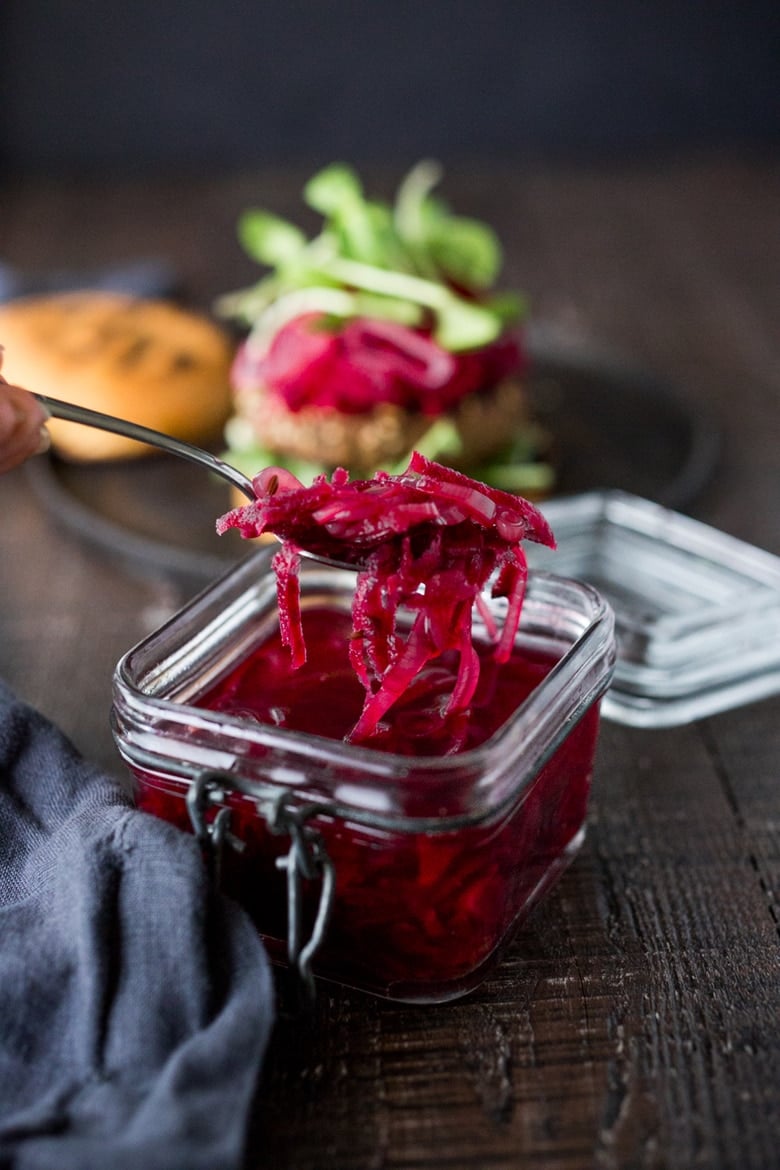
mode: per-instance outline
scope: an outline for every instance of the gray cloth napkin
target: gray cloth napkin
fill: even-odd
[[[0,681],[0,1168],[18,1170],[226,1170],[241,1165],[249,1110],[272,1023],[273,986],[261,941],[243,911],[211,890],[194,839],[135,809],[119,784],[90,766],[46,719],[23,703]]]

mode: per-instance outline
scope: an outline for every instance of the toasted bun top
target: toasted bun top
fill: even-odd
[[[7,380],[35,391],[147,425],[186,440],[203,443],[217,437],[229,413],[231,402],[229,376],[234,347],[227,333],[206,318],[161,300],[145,300],[108,292],[86,291],[19,299],[0,306],[0,342],[5,347],[3,373]],[[85,426],[54,419],[48,423],[54,449],[67,458],[86,461],[134,457],[148,450],[134,441]]]

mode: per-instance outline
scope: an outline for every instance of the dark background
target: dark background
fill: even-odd
[[[656,151],[776,146],[780,138],[780,5],[762,0],[551,1],[547,3],[402,0],[252,2],[248,0],[1,0],[0,159],[7,173],[124,172],[245,168],[293,161],[318,164],[335,158],[406,163],[429,153],[443,159],[597,157]]]

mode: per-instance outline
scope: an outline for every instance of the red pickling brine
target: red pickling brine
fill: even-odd
[[[307,608],[303,615],[307,655],[306,662],[294,670],[278,629],[221,681],[197,699],[198,707],[306,734],[346,741],[361,711],[364,690],[350,663],[351,617],[347,612],[323,608]],[[449,716],[446,710],[458,673],[457,653],[449,651],[421,669],[414,681],[395,702],[388,716],[362,743],[363,747],[415,757],[445,755],[477,748],[495,733],[556,664],[556,657],[527,648],[516,648],[506,661],[497,662],[491,642],[476,639],[473,650],[480,665],[478,684],[468,709]]]
[[[330,479],[320,475],[308,488],[282,469],[268,468],[253,480],[258,499],[225,515],[218,523],[220,533],[234,526],[247,538],[272,533],[284,542],[273,563],[277,574],[281,633],[296,668],[306,661],[306,645],[301,625],[297,581],[300,549],[357,567],[349,647],[351,664],[366,693],[362,709],[345,739],[365,743],[377,734],[382,721],[427,665],[450,653],[458,656],[447,700],[441,705],[442,717],[453,722],[467,713],[479,682],[481,661],[472,641],[472,613],[480,613],[494,639],[492,656],[497,663],[506,662],[512,652],[521,614],[527,571],[521,541],[529,539],[553,546],[553,536],[542,514],[526,500],[489,487],[414,453],[406,471],[398,476],[379,471],[369,480],[350,480],[347,472],[339,468]],[[502,627],[497,629],[483,594],[491,581],[490,596],[508,599]]]

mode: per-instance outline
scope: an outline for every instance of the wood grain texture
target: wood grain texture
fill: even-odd
[[[780,699],[773,699],[662,733],[603,725],[586,846],[554,891],[525,924],[493,976],[470,998],[440,1007],[407,1007],[323,984],[312,1018],[281,1017],[257,1096],[246,1166],[301,1170],[630,1170],[772,1170],[780,1165]],[[493,220],[507,244],[507,281],[529,289],[537,320],[563,339],[622,353],[679,386],[719,423],[725,440],[716,476],[691,505],[693,515],[780,553],[780,333],[780,168],[771,160],[704,158],[632,166],[530,170],[506,165],[451,176],[449,193],[455,206]],[[0,483],[0,671],[21,693],[57,720],[85,752],[106,767],[118,768],[108,728],[111,671],[116,657],[183,600],[182,588],[164,579],[140,579],[58,528],[57,517],[41,511],[20,471]],[[293,172],[118,185],[107,181],[9,184],[1,191],[0,256],[25,267],[90,266],[152,253],[174,262],[188,300],[199,307],[255,275],[232,239],[237,211],[254,202],[296,217],[303,174]],[[375,180],[389,190],[395,177],[378,172]]]

